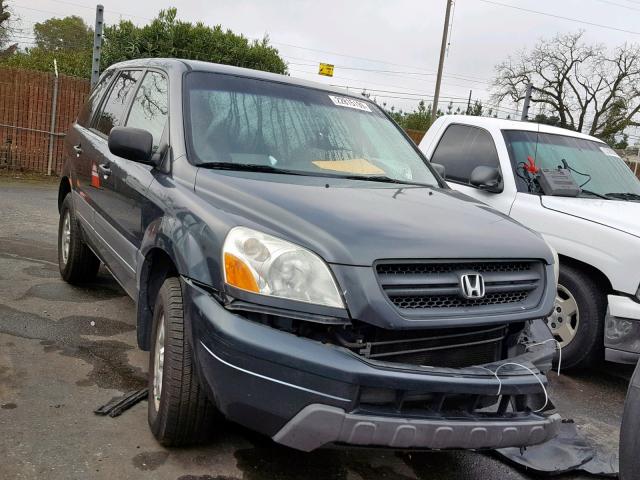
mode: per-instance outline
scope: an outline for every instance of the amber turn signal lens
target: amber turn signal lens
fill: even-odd
[[[249,267],[241,260],[231,253],[224,253],[224,260],[226,284],[248,291],[259,293],[259,287]]]

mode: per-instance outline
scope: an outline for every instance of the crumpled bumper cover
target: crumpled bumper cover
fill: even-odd
[[[273,438],[277,442],[304,451],[310,451],[331,443],[341,443],[363,446],[380,446],[392,448],[459,449],[492,449],[518,445],[534,445],[546,442],[557,435],[561,419],[559,415],[555,414],[545,417],[532,414],[515,420],[442,419],[402,418],[355,414],[346,412],[340,408],[319,404],[313,404],[306,407],[287,423]]]
[[[197,287],[185,283],[185,305],[198,374],[204,388],[222,413],[229,419],[273,438],[277,441],[301,450],[312,450],[328,443],[429,449],[433,448],[486,449],[508,446],[524,446],[543,442],[555,435],[556,416],[528,413],[487,416],[472,414],[450,416],[445,411],[431,415],[408,415],[394,411],[382,413],[362,408],[364,391],[387,392],[403,391],[418,394],[439,394],[455,397],[498,396],[540,396],[547,379],[534,365],[550,364],[553,353],[552,343],[537,346],[512,360],[531,366],[535,375],[520,369],[502,368],[499,381],[492,373],[497,365],[456,369],[404,366],[368,362],[343,348],[319,343],[254,322],[227,310],[208,294]],[[532,330],[531,341],[540,337]],[[541,319],[546,334],[551,335]]]

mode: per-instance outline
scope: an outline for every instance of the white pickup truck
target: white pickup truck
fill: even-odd
[[[541,124],[480,117],[449,115],[436,119],[418,147],[443,174],[451,187],[489,205],[541,234],[560,255],[560,272],[555,311],[547,323],[562,348],[562,364],[569,368],[585,368],[604,356],[608,360],[621,363],[636,363],[640,355],[640,182],[620,157],[602,141],[583,134]],[[538,180],[541,169],[556,171],[560,168],[570,173],[581,192],[576,196],[544,195]]]

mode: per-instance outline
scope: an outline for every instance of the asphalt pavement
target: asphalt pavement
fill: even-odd
[[[81,289],[62,282],[58,273],[56,246],[58,218],[56,181],[28,180],[0,176],[0,479],[132,479],[229,480],[316,479],[320,480],[507,479],[533,478],[488,454],[472,452],[397,452],[367,449],[328,449],[306,454],[281,447],[265,438],[231,424],[222,425],[212,444],[195,448],[165,449],[157,443],[147,427],[147,402],[141,402],[117,418],[95,416],[92,410],[124,392],[145,386],[149,355],[136,348],[134,303],[103,268],[95,284]],[[619,427],[630,368],[606,364],[595,370],[577,375],[551,374],[551,396],[563,417],[575,419],[582,433],[595,443],[605,455],[617,451]],[[567,474],[561,478],[593,478]]]

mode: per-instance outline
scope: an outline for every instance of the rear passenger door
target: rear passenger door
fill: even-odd
[[[82,108],[74,124],[67,134],[65,141],[65,154],[70,161],[74,209],[76,215],[84,225],[86,233],[91,234],[94,227],[94,213],[95,203],[94,196],[96,188],[95,178],[92,173],[94,163],[93,158],[95,136],[90,131],[91,123],[110,84],[117,72],[108,69],[102,76]]]
[[[92,121],[91,132],[93,136],[92,150],[93,169],[97,176],[94,180],[95,186],[93,197],[95,208],[95,231],[99,240],[99,253],[112,273],[130,296],[135,293],[135,269],[136,251],[132,236],[119,227],[123,223],[121,218],[131,207],[131,202],[118,191],[120,170],[119,163],[123,160],[109,152],[108,145],[108,134],[113,127],[124,125],[127,112],[135,94],[138,83],[142,76],[142,70],[129,69],[119,71],[97,114]]]
[[[457,124],[452,124],[447,127],[431,157],[431,162],[444,165],[446,179],[451,187],[483,202],[506,214],[510,211],[514,198],[502,193],[493,193],[482,190],[470,184],[471,173],[477,166],[486,166],[500,168],[500,163],[495,143],[490,133],[482,128]]]

